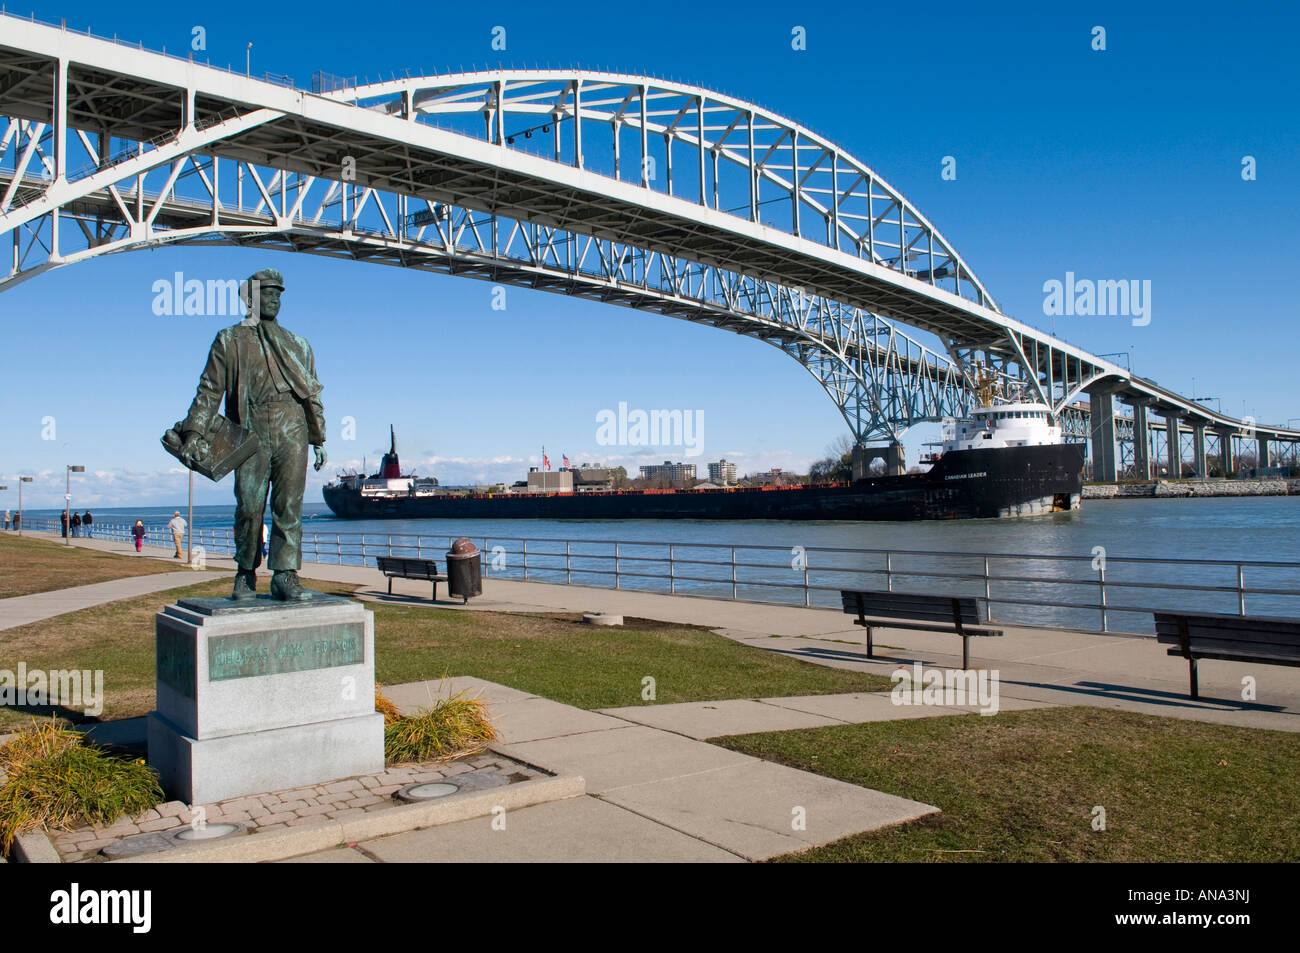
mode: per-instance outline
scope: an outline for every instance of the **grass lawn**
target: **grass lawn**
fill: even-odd
[[[593,626],[580,622],[581,615],[471,612],[400,606],[376,606],[377,676],[385,684],[456,675],[473,675],[585,709],[642,705],[643,677],[655,679],[656,703],[889,690],[892,684],[887,677],[825,667],[741,644],[698,627],[628,617],[624,628]]]
[[[885,690],[891,686],[886,677],[827,668],[745,646],[700,628],[634,619],[623,629],[588,626],[578,617],[461,611],[367,604],[375,613],[377,679],[385,685],[457,674],[477,676],[574,705],[587,708],[640,705],[643,676],[656,679],[657,703],[730,698]],[[183,597],[229,595],[231,581],[222,579],[94,607],[0,632],[0,667],[14,669],[23,660],[29,669],[103,669],[105,706],[100,721],[146,714],[154,705],[154,615],[165,605]],[[32,713],[0,707],[0,729],[29,722]],[[349,596],[353,586],[303,579],[305,587]]]
[[[1300,858],[1300,734],[1222,726],[1105,709],[1076,707],[909,720],[730,737],[713,742],[737,751],[938,806],[944,814],[890,830],[856,836],[782,859],[786,861],[905,861],[1297,862]],[[1106,808],[1106,830],[1092,830],[1094,806]]]
[[[124,556],[65,546],[48,539],[21,537],[5,532],[0,537],[0,599],[136,576],[176,571],[179,567],[175,561],[170,563],[151,558]]]

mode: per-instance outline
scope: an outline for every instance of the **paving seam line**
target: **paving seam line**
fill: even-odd
[[[751,699],[756,702],[781,711],[794,712],[822,717],[840,724],[861,724],[865,722],[848,721],[844,719],[818,712],[809,712],[789,706],[780,704],[774,701],[761,699]],[[767,729],[757,732],[743,732],[746,733],[764,733]],[[878,694],[876,693],[849,693],[853,694]],[[801,730],[799,729],[774,729],[779,730]],[[837,697],[833,695],[829,696],[816,696],[819,697]]]
[[[710,840],[706,837],[687,831],[635,809],[608,799],[603,794],[588,794],[592,797],[620,810],[633,814],[664,828],[673,831],[693,840],[707,844],[748,863],[754,863],[752,859],[733,849]]]
[[[746,766],[750,762],[758,764],[770,763],[751,755],[740,755],[749,761],[735,762],[673,776],[658,778],[610,787],[592,796],[602,796],[631,788],[662,784],[679,781],[690,778],[696,778],[709,773],[715,773],[733,768]],[[713,745],[716,748],[729,754],[741,754]],[[688,739],[703,744],[709,743],[696,739]]]

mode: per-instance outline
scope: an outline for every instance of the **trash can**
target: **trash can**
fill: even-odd
[[[460,596],[466,604],[469,597],[482,595],[482,582],[481,553],[470,539],[462,537],[455,540],[446,555],[448,591],[451,596]]]

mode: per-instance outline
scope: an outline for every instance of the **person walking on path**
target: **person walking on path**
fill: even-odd
[[[72,535],[75,539],[80,537],[80,531],[82,523],[80,514],[73,512],[71,520],[72,531]]]
[[[85,531],[86,538],[89,538],[93,536],[91,529],[93,520],[90,511],[87,510],[82,517],[82,525]]]
[[[21,528],[21,513],[15,513],[13,516],[13,529],[15,532],[19,532]]]
[[[182,543],[187,527],[187,523],[180,515],[179,511],[174,511],[173,518],[168,524],[168,528],[172,535],[175,543],[176,551],[173,557],[178,559],[182,558]]]
[[[8,530],[10,525],[11,515],[10,510],[6,508],[4,515],[4,526],[5,530]]]
[[[142,547],[142,542],[146,534],[146,530],[142,520],[137,520],[132,528],[132,532],[135,542],[136,551],[141,553]]]
[[[67,510],[61,513],[62,535],[65,539],[68,535],[69,523]]]

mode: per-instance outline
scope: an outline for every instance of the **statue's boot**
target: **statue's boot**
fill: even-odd
[[[237,600],[250,599],[256,596],[256,575],[254,571],[238,570],[235,580],[233,592],[231,598]]]
[[[272,577],[271,592],[274,597],[282,601],[306,601],[312,598],[311,592],[302,587],[296,570],[276,571]]]

